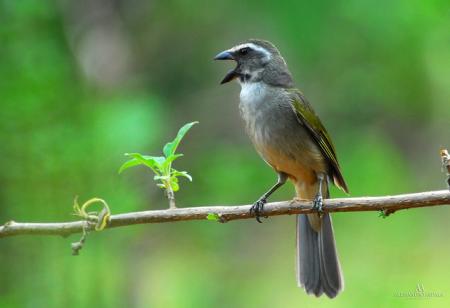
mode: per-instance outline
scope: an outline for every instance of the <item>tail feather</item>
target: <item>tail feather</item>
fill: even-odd
[[[314,258],[319,254],[318,247],[318,237],[310,226],[306,215],[297,215],[297,240],[303,244],[301,245],[297,244],[297,255],[300,260],[310,260],[310,263],[302,262],[298,262],[297,266],[298,268],[297,273],[302,273],[298,275],[297,280],[299,287],[308,286],[307,293],[313,293],[317,296],[319,296],[318,291],[320,284],[320,271],[319,258]]]
[[[331,217],[328,213],[323,215],[322,220],[322,228],[319,234],[319,253],[322,266],[321,266],[324,290],[327,295],[331,298],[335,297],[344,287],[343,282],[341,269],[337,253],[333,232]]]
[[[330,215],[326,212],[322,217],[321,227],[318,233],[313,229],[306,215],[297,215],[297,281],[299,286],[303,287],[308,294],[313,294],[318,297],[324,293],[329,297],[334,298],[343,288],[343,283],[342,274],[337,254],[333,233],[333,229]]]

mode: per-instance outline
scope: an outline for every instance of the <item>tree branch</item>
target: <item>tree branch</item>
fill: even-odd
[[[138,224],[171,222],[193,220],[206,220],[208,216],[215,218],[220,222],[227,222],[233,220],[254,218],[254,215],[249,212],[251,205],[243,205],[239,206],[215,206],[182,208],[136,212],[112,215],[106,228],[112,228]],[[324,212],[378,211],[382,211],[387,215],[396,211],[406,209],[450,204],[450,191],[446,190],[389,196],[329,199],[324,200]],[[88,229],[93,231],[95,224],[84,221],[53,223],[23,223],[11,221],[0,227],[0,238],[19,235],[56,235],[67,236],[71,234],[83,232],[83,227],[89,225]],[[264,215],[271,216],[313,213],[311,201],[303,200],[288,201],[268,203],[264,209]]]

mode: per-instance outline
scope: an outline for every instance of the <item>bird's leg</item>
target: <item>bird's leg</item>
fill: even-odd
[[[322,184],[325,178],[324,174],[323,173],[319,173],[317,176],[319,183],[319,188],[317,193],[313,201],[313,209],[317,210],[320,216],[323,212],[323,203],[322,188]]]
[[[287,179],[287,175],[285,173],[279,172],[278,174],[278,178],[277,183],[273,186],[256,201],[250,209],[250,214],[255,213],[256,220],[260,223],[263,223],[260,219],[264,206],[267,202],[267,200],[271,194],[272,194],[279,188],[284,184],[285,184]]]

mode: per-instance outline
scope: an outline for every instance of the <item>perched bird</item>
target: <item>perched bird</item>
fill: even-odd
[[[295,88],[291,74],[284,59],[273,44],[263,40],[251,39],[218,54],[214,60],[234,60],[238,65],[226,74],[221,84],[237,79],[241,87],[239,108],[246,125],[246,129],[259,155],[278,173],[278,182],[257,200],[251,209],[259,223],[267,198],[289,179],[294,184],[298,198],[312,200],[317,213],[297,216],[297,281],[299,286],[304,288],[308,294],[319,296],[324,293],[332,299],[343,290],[343,279],[335,245],[332,223],[330,215],[322,211],[322,200],[329,197],[328,185],[330,181],[347,193],[348,189],[337,161],[335,149],[328,133],[302,92]]]

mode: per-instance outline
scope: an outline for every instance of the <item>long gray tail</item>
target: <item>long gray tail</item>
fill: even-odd
[[[324,213],[321,219],[319,232],[316,232],[311,225],[310,220],[307,215],[297,215],[297,280],[299,287],[303,287],[308,294],[313,294],[318,297],[324,293],[330,298],[333,298],[343,290],[344,286],[343,278],[340,265],[337,254],[331,218],[328,213]]]

